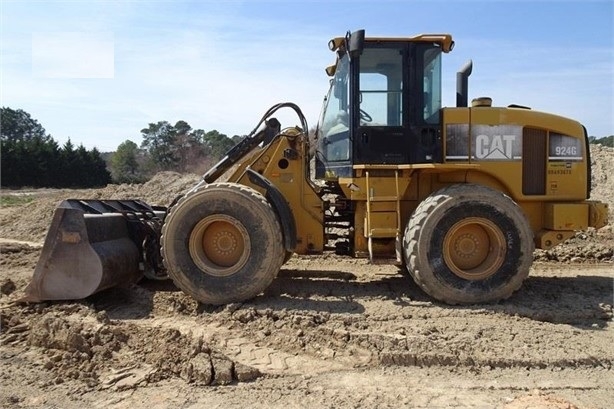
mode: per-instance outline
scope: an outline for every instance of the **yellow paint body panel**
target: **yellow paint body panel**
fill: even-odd
[[[589,221],[589,207],[587,203],[573,204],[575,203],[546,203],[544,206],[544,228],[551,230],[584,230],[588,227]]]
[[[395,41],[403,43],[412,42],[416,42],[437,43],[441,45],[443,51],[447,53],[452,50],[454,43],[451,35],[443,33],[441,34],[421,34],[410,37],[387,37],[383,38],[373,37],[365,38],[366,43],[372,42],[375,43],[383,41],[391,42],[395,42]],[[328,42],[333,44],[331,51],[335,51],[344,46],[345,37],[335,37]]]
[[[445,142],[446,138],[447,125],[452,124],[466,125],[468,152],[466,163],[480,163],[480,173],[488,174],[498,181],[508,194],[517,201],[530,200],[552,200],[553,195],[562,200],[586,200],[586,191],[587,175],[585,170],[584,161],[560,161],[548,160],[546,165],[547,169],[546,190],[545,195],[528,197],[522,194],[522,172],[522,161],[476,161],[470,146],[472,129],[478,126],[496,126],[509,125],[546,130],[550,133],[557,133],[570,136],[581,141],[582,152],[580,152],[583,158],[587,157],[584,141],[584,130],[578,122],[559,116],[526,109],[514,108],[502,108],[481,107],[477,108],[447,108],[443,110],[444,123],[443,128]],[[479,179],[474,181],[479,184]]]
[[[560,243],[574,236],[575,232],[573,231],[562,231],[542,230],[536,233],[535,240],[535,244],[537,248],[548,250]]]

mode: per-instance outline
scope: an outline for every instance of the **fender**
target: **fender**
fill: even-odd
[[[250,168],[246,170],[250,182],[266,190],[265,198],[272,204],[280,222],[284,241],[284,246],[286,250],[292,252],[295,250],[297,243],[297,233],[295,220],[291,209],[284,197],[277,187],[271,183],[268,179]]]

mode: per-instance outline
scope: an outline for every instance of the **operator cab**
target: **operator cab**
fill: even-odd
[[[453,44],[450,35],[424,35],[405,39],[385,38],[364,39],[364,32],[359,31],[333,40],[329,43],[331,50],[337,51],[337,63],[326,70],[332,77],[329,91],[325,99],[317,131],[316,178],[351,177],[353,166],[363,164],[408,164],[442,162],[441,113],[441,54],[452,50]]]

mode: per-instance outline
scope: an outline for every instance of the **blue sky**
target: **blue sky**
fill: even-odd
[[[149,122],[186,120],[194,129],[217,130],[230,136],[249,133],[266,109],[277,102],[292,101],[302,107],[310,126],[314,128],[328,83],[323,67],[335,61],[326,44],[330,38],[364,27],[368,36],[409,36],[421,33],[452,33],[457,47],[444,58],[444,105],[455,105],[455,72],[471,57],[475,65],[469,81],[469,97],[491,96],[495,105],[520,104],[580,120],[591,134],[599,137],[614,134],[614,2],[610,0],[556,1],[491,0],[425,1],[324,1],[204,0],[60,1],[0,0],[1,105],[30,112],[60,144],[70,138],[75,144],[110,152],[128,138],[140,145],[141,131]],[[293,115],[279,117],[284,126],[296,125]]]

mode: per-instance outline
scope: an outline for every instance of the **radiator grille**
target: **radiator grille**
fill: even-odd
[[[529,128],[523,128],[522,157],[522,190],[524,195],[545,195],[546,177],[547,143],[547,131],[539,129]]]

